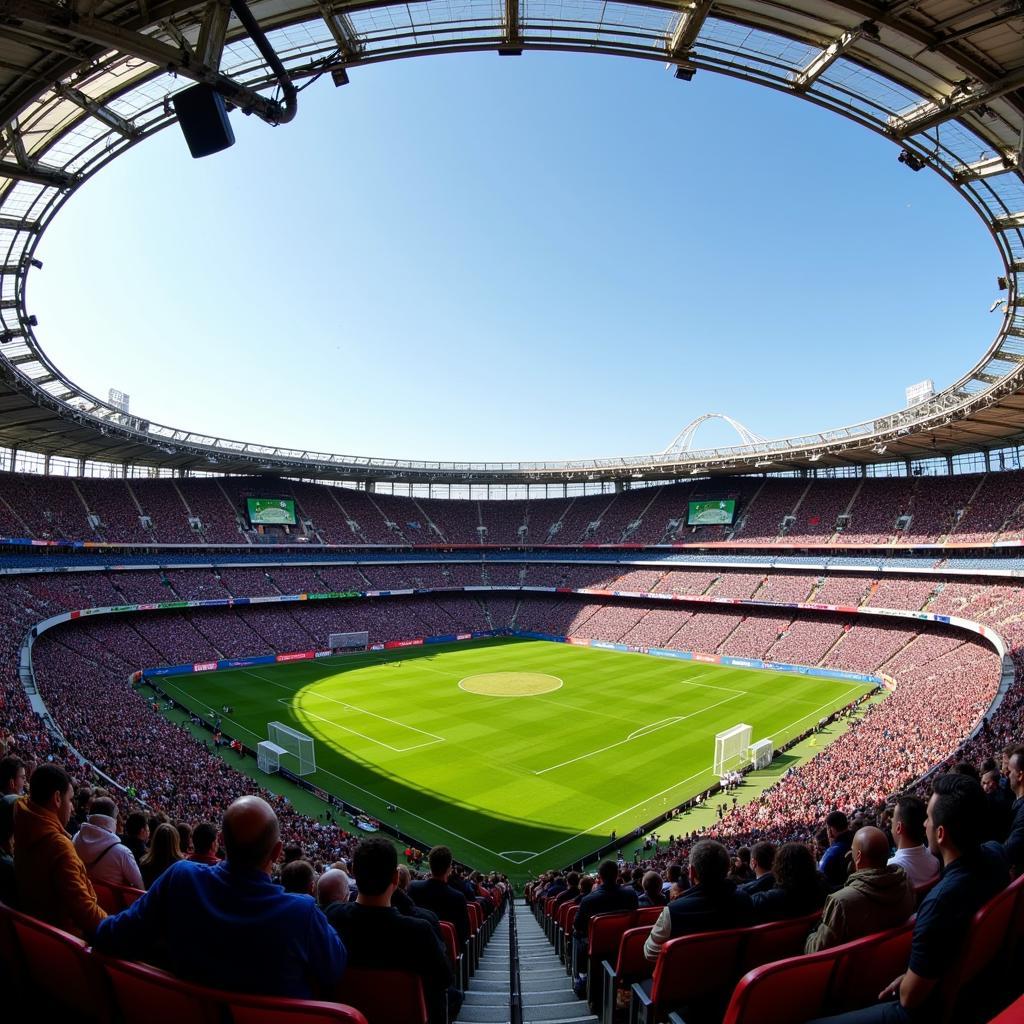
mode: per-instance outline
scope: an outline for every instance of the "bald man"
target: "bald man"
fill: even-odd
[[[187,981],[225,990],[300,998],[329,993],[340,978],[346,964],[346,950],[320,909],[308,896],[287,893],[271,880],[271,869],[283,851],[278,820],[269,803],[251,795],[235,801],[225,813],[220,830],[227,858],[214,866],[185,860],[168,867],[146,894],[125,911],[102,922],[92,943],[99,951],[127,959],[141,959],[159,964]]]
[[[879,829],[868,825],[854,834],[851,848],[854,868],[844,887],[831,894],[825,902],[819,927],[807,939],[805,952],[810,953],[830,948],[904,923],[914,911],[915,902],[912,888],[903,869],[897,865],[888,865],[890,851],[887,836]]]
[[[317,900],[322,910],[326,910],[332,903],[339,902],[343,903],[349,901],[350,887],[349,878],[345,871],[334,866],[322,873],[317,884]]]

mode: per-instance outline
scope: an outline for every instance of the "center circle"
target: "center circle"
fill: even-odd
[[[490,696],[514,697],[533,696],[555,691],[563,686],[563,680],[556,676],[541,673],[525,672],[496,672],[473,675],[459,681],[459,688],[467,692]]]

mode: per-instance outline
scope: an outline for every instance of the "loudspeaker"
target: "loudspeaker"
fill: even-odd
[[[198,84],[174,95],[171,100],[181,128],[193,158],[200,158],[223,150],[233,145],[235,140],[225,106],[224,98],[209,85]]]

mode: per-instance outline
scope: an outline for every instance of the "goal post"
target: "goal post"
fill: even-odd
[[[749,749],[749,760],[755,770],[761,770],[769,767],[774,756],[774,748],[771,739],[763,739],[751,745]]]
[[[752,726],[745,724],[739,724],[715,735],[715,741],[713,769],[714,774],[720,777],[729,771],[737,770],[747,763],[748,755],[752,734]]]
[[[261,741],[257,747],[257,763],[259,770],[267,774],[273,774],[280,771],[280,756],[289,753],[285,748],[271,741]]]
[[[368,631],[361,631],[357,632],[338,632],[330,633],[328,637],[328,648],[334,654],[354,653],[364,651],[368,648],[369,640]]]
[[[298,767],[294,773],[300,776],[308,775],[316,771],[314,741],[312,737],[279,722],[269,722],[267,728],[268,740],[272,745],[276,745],[282,749],[283,753],[294,756],[298,762]]]

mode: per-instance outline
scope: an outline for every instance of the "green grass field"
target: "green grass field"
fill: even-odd
[[[712,784],[713,735],[740,722],[752,725],[754,740],[770,737],[778,746],[870,688],[861,684],[657,658],[540,641],[500,639],[416,648],[158,680],[171,696],[205,716],[229,703],[235,714],[224,717],[224,728],[253,746],[266,737],[267,722],[277,720],[315,736],[318,771],[308,780],[426,842],[449,844],[458,858],[481,869],[499,869],[518,879],[574,860],[600,846],[614,829],[620,836]],[[509,684],[533,695],[513,696],[474,691],[506,691]],[[496,673],[517,673],[512,679],[474,679]]]

